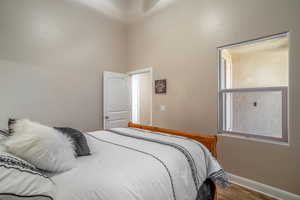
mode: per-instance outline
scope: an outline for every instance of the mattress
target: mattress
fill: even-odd
[[[92,155],[78,158],[76,167],[69,171],[63,173],[50,175],[51,179],[55,184],[55,188],[52,195],[58,200],[161,200],[195,200],[204,181],[209,178],[226,182],[226,178],[221,167],[206,148],[198,142],[182,137],[137,129],[127,128],[119,128],[106,131],[98,131],[85,134],[91,150]]]

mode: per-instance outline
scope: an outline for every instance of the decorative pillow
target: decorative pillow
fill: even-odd
[[[86,136],[85,138],[84,134],[77,130],[72,128],[66,127],[54,127],[54,129],[55,129],[66,135],[72,139],[75,147],[75,151],[78,157],[79,156],[86,156],[90,155],[90,151],[89,147],[87,143]]]
[[[13,125],[16,123],[17,119],[9,118],[8,123],[8,131],[10,135],[13,134],[14,130],[13,129]]]
[[[2,136],[6,136],[6,137],[10,135],[9,132],[10,131],[0,129],[0,135]]]
[[[38,168],[44,170],[52,172],[60,172],[68,170],[74,167],[76,161],[75,156],[75,152],[73,148],[73,144],[70,138],[54,129],[54,128],[45,126],[27,119],[23,119],[19,120],[16,120],[12,127],[13,131],[13,135],[9,137],[4,142],[7,151],[29,162],[34,165]]]
[[[8,153],[0,152],[0,200],[15,200],[19,199],[38,200],[54,200],[52,192],[54,185],[50,179],[39,171],[36,167],[23,160],[12,155]]]

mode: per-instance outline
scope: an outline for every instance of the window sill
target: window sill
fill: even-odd
[[[258,138],[251,137],[231,134],[229,133],[219,133],[218,136],[225,137],[235,138],[245,140],[257,142],[259,142],[273,144],[287,146],[289,146],[289,142],[273,141],[273,140]]]

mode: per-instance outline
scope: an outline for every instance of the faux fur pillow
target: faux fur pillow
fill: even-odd
[[[72,128],[66,127],[55,127],[53,128],[59,131],[63,134],[64,134],[72,139],[73,143],[75,147],[75,151],[78,157],[79,156],[86,156],[90,155],[90,150],[85,137],[84,134],[77,130]]]
[[[76,161],[75,156],[75,152],[73,146],[72,140],[67,136],[62,134],[53,128],[45,126],[27,119],[22,119],[15,122],[12,127],[13,131],[13,135],[8,138],[4,143],[7,151],[25,160],[34,165],[38,168],[44,170],[52,172],[60,172],[68,170],[74,167]]]

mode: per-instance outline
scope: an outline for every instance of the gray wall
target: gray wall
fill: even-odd
[[[290,145],[287,146],[220,136],[218,148],[220,162],[228,172],[286,190],[300,195],[300,162],[299,158],[300,146],[300,123],[296,123],[300,120],[300,86],[299,82],[300,70],[300,59],[299,55],[300,49],[300,0],[284,0],[224,0],[220,1],[202,0],[186,0],[178,2],[162,12],[142,22],[131,25],[129,29],[129,66],[133,69],[145,66],[150,66],[154,68],[154,79],[167,78],[168,84],[167,95],[153,95],[153,125],[169,128],[213,134],[217,133],[217,47],[228,44],[286,31],[290,31],[290,114]],[[165,104],[167,109],[163,112],[159,111],[159,104]]]
[[[201,0],[189,0],[179,1],[169,8],[142,22],[131,25],[126,33],[126,27],[72,1],[50,0],[0,0],[0,107],[1,105],[0,122],[4,126],[7,116],[28,117],[52,125],[64,125],[86,130],[94,130],[102,127],[102,85],[101,78],[103,70],[118,71],[127,71],[126,66],[128,54],[130,70],[152,66],[154,70],[154,79],[167,78],[168,82],[167,95],[153,95],[153,125],[169,128],[212,134],[216,134],[217,125],[217,54],[215,47],[285,31],[290,31],[290,122],[290,146],[284,146],[219,136],[219,159],[226,170],[232,173],[299,194],[300,180],[300,163],[299,159],[300,145],[300,123],[300,90],[299,84],[300,68],[300,37],[300,0],[294,0],[225,0],[221,1]],[[159,111],[159,104],[166,104],[166,112]]]
[[[51,125],[75,127],[84,130],[94,130],[102,128],[102,71],[107,70],[121,72],[127,71],[126,50],[127,41],[126,34],[126,27],[120,23],[107,18],[96,11],[70,1],[54,0],[0,0],[0,7],[0,107],[0,127],[4,129],[8,116],[21,118],[26,117]]]

